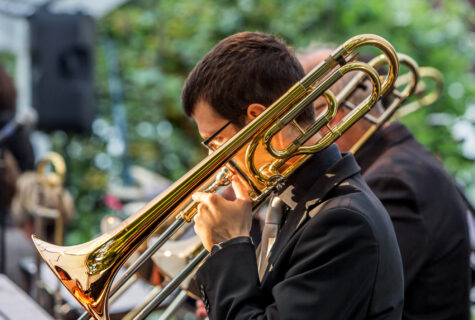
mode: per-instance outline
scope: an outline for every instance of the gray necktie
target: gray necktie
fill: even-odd
[[[260,251],[258,259],[258,269],[259,277],[261,281],[265,271],[268,263],[268,255],[276,239],[280,223],[281,223],[283,216],[285,204],[281,199],[277,197],[273,197],[270,202],[266,216],[265,220],[265,224],[263,229],[261,241]]]

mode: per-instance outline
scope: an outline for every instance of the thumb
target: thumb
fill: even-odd
[[[243,178],[238,175],[234,175],[232,179],[232,186],[235,193],[237,199],[244,200],[250,200],[249,192],[250,188],[248,184],[243,180]]]

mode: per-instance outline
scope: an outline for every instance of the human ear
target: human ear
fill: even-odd
[[[255,103],[248,106],[246,114],[246,123],[248,123],[255,119],[256,118],[266,110],[266,107],[260,104]]]

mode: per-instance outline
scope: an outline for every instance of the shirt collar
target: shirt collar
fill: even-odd
[[[300,167],[295,171],[287,181],[282,191],[278,193],[278,197],[293,210],[301,200],[318,178],[325,173],[325,171],[335,163],[342,158],[342,157],[338,148],[334,143],[331,146],[313,155]]]
[[[388,149],[404,141],[413,137],[411,132],[400,122],[393,122],[386,127],[379,130],[356,152],[355,157],[361,168],[363,175],[367,169]]]

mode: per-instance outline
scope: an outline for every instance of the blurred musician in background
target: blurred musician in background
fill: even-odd
[[[9,211],[10,205],[16,189],[16,183],[20,173],[30,170],[34,168],[34,161],[33,150],[29,138],[28,130],[23,128],[10,135],[2,134],[5,138],[0,146],[2,154],[1,160],[0,181],[1,207],[0,214],[5,215],[1,218],[5,225],[4,245],[6,249],[5,268],[6,274],[16,283],[25,290],[28,289],[27,279],[22,273],[19,266],[20,259],[27,256],[34,256],[35,254],[31,241],[24,236],[21,231],[14,226]],[[7,124],[15,118],[16,112],[16,90],[12,79],[7,73],[1,64],[0,66],[0,130],[3,130]]]
[[[71,194],[60,185],[53,185],[42,183],[34,169],[34,158],[32,146],[29,137],[29,128],[24,124],[16,130],[3,135],[5,137],[3,145],[5,157],[2,170],[5,174],[0,177],[2,192],[4,199],[2,205],[5,213],[6,229],[5,239],[6,255],[6,275],[27,292],[31,289],[31,276],[22,270],[21,264],[36,256],[36,252],[31,241],[31,236],[34,232],[35,219],[38,218],[40,210],[59,210],[64,216],[65,221],[70,221],[74,213],[74,203]],[[16,117],[16,92],[13,82],[4,69],[0,65],[0,130]],[[45,219],[41,229],[35,231],[41,233],[48,241],[55,242],[55,225],[53,219]]]
[[[195,218],[195,229],[205,247],[212,253],[196,273],[196,280],[205,306],[211,319],[358,319],[400,319],[403,300],[402,268],[394,232],[387,213],[360,176],[359,169],[352,155],[341,155],[337,147],[333,145],[314,155],[292,175],[281,192],[275,195],[266,218],[269,228],[264,227],[263,236],[257,258],[254,246],[249,237],[252,215],[248,187],[241,177],[235,175],[232,184],[237,198],[232,202],[216,194],[196,193],[193,198],[200,202],[199,212]],[[304,75],[301,65],[285,44],[271,35],[245,32],[225,38],[199,62],[189,76],[183,90],[182,99],[185,112],[195,120],[206,145],[213,150],[229,139],[245,125],[254,119]],[[290,126],[276,136],[278,148],[285,146],[298,134]],[[310,108],[296,119],[304,127],[314,120],[314,111]],[[244,155],[240,153],[234,158],[239,165],[244,162]],[[257,155],[263,163],[269,160],[263,152]]]
[[[25,172],[34,168],[34,158],[33,149],[29,137],[29,132],[26,128],[22,128],[5,141],[3,146],[13,155],[21,172]],[[0,64],[0,130],[10,121],[13,120],[16,114],[16,90],[13,82],[11,78],[4,69]]]
[[[467,208],[453,180],[444,169],[440,162],[422,145],[418,142],[407,128],[398,121],[386,124],[367,141],[355,155],[360,167],[364,179],[386,208],[394,225],[403,262],[405,295],[403,319],[470,319],[469,304],[470,272],[469,261],[469,238],[467,226]],[[336,142],[342,151],[348,151],[371,126],[368,120],[362,119],[353,126]],[[322,61],[330,51],[320,50],[300,59],[306,73]],[[366,97],[364,89],[357,89],[349,102],[357,103]],[[340,107],[335,121],[344,117],[350,110]],[[336,94],[341,90],[345,81],[336,84],[331,90]],[[315,103],[316,109],[324,108],[325,102]],[[374,107],[377,116],[381,108]]]

